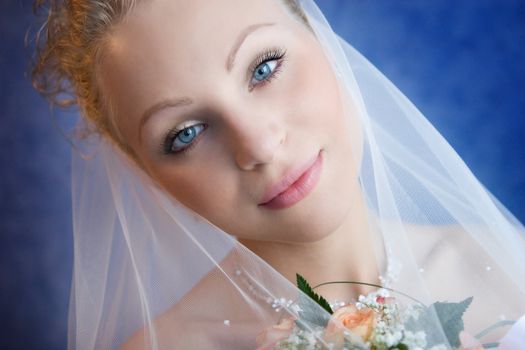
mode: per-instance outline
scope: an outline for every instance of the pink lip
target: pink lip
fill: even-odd
[[[262,202],[258,205],[271,209],[282,209],[293,205],[307,196],[313,189],[316,185],[321,175],[322,163],[322,155],[321,150],[316,156],[307,163],[286,173],[282,180],[270,186],[263,197]]]

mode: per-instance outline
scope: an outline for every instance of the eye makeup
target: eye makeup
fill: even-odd
[[[188,151],[195,147],[205,132],[208,126],[207,124],[192,120],[181,124],[170,130],[162,139],[163,140],[160,147],[162,153],[166,155],[177,155]],[[286,56],[286,50],[280,46],[275,48],[269,48],[262,51],[248,68],[248,73],[250,74],[249,91],[259,88],[269,83],[277,76],[281,69]],[[255,83],[252,82],[256,73],[266,75]],[[188,146],[175,147],[176,141],[180,141]],[[178,139],[181,137],[185,139]],[[192,138],[190,137],[196,135]]]
[[[163,139],[162,150],[164,154],[176,154],[188,151],[196,145],[202,134],[209,125],[195,121],[189,121],[170,130],[167,135]],[[177,148],[177,141],[179,145]]]
[[[277,48],[272,48],[264,50],[255,60],[249,67],[250,77],[250,83],[249,88],[251,92],[255,87],[259,87],[268,83],[275,78],[280,71],[283,63],[286,56],[286,49],[279,47]],[[269,77],[262,80],[261,79],[258,83],[252,84],[252,80],[254,75],[259,70],[261,66],[263,67],[272,61],[276,61],[275,66],[271,71],[270,75],[267,76]]]

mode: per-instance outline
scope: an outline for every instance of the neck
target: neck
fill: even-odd
[[[382,268],[378,263],[374,247],[372,227],[369,223],[363,197],[355,201],[339,227],[333,232],[318,241],[310,242],[274,242],[246,240],[239,241],[268,263],[294,284],[296,283],[296,272],[305,277],[312,287],[324,282],[337,281],[356,281],[376,284],[380,284],[379,277]],[[374,288],[352,284],[333,284],[321,287],[315,290],[329,300],[347,300],[369,292]]]

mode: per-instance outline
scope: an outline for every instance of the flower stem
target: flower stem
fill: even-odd
[[[499,321],[490,326],[482,331],[476,335],[474,336],[479,339],[483,337],[495,329],[504,326],[508,325],[512,325],[517,321],[507,320],[502,320],[504,321]]]
[[[426,306],[425,304],[405,293],[397,291],[393,289],[374,284],[370,283],[354,281],[330,281],[332,282],[327,282],[321,283],[313,287],[312,289],[315,289],[324,285],[335,284],[357,284],[370,286],[391,291],[402,295],[424,306]]]

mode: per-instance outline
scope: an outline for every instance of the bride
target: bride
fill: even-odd
[[[403,94],[354,49],[334,33],[312,0],[210,0],[92,1],[52,2],[34,73],[35,87],[59,104],[78,103],[83,117],[76,130],[73,169],[75,260],[70,306],[69,347],[81,349],[328,348],[401,348],[420,349],[523,347],[525,300],[525,243],[523,226],[477,180],[454,151]],[[368,298],[396,312],[404,306],[416,315],[395,326],[363,306]],[[313,286],[338,281],[315,288],[330,304],[327,310],[308,297],[297,273]],[[57,100],[61,87],[72,93],[72,101]]]

